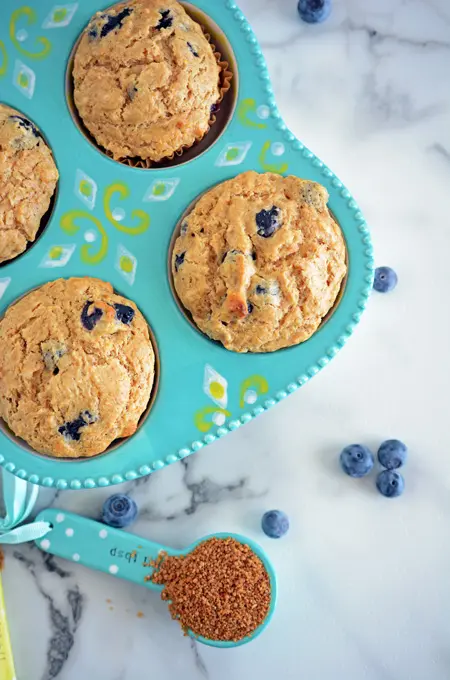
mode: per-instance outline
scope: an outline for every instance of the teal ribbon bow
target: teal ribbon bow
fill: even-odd
[[[35,540],[44,536],[51,530],[50,523],[41,521],[35,522],[23,526],[19,526],[25,521],[31,512],[36,502],[39,491],[39,487],[15,476],[4,470],[2,475],[3,498],[5,510],[5,517],[0,519],[0,544],[17,544]]]

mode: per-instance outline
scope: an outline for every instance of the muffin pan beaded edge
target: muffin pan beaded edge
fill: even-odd
[[[373,283],[373,252],[368,227],[355,200],[334,173],[290,132],[278,111],[264,57],[250,26],[236,4],[228,0],[219,0],[210,8],[206,0],[197,0],[196,6],[211,17],[225,33],[235,52],[245,52],[245,56],[251,56],[251,63],[236,55],[240,84],[237,108],[226,131],[200,158],[213,160],[234,149],[243,142],[235,142],[236,126],[241,122],[240,133],[246,132],[249,141],[242,163],[216,164],[209,168],[217,177],[206,174],[189,195],[191,199],[213,185],[249,169],[274,171],[321,181],[329,190],[331,207],[342,227],[349,253],[349,280],[337,309],[332,316],[307,343],[266,355],[236,355],[214,345],[210,340],[190,329],[174,302],[169,325],[173,335],[182,331],[194,346],[199,383],[204,376],[203,394],[207,394],[209,378],[210,399],[216,406],[209,405],[202,410],[217,417],[214,422],[202,422],[201,409],[187,414],[191,425],[185,429],[198,431],[199,436],[169,455],[145,452],[145,448],[163,447],[167,438],[162,430],[169,421],[165,415],[156,429],[152,411],[137,434],[110,452],[92,458],[73,461],[58,461],[34,454],[8,439],[3,432],[0,436],[0,464],[8,471],[35,484],[62,489],[77,489],[109,486],[142,477],[186,457],[243,425],[270,408],[310,380],[338,353],[353,332],[365,308]],[[24,25],[51,21],[52,15],[66,7],[73,16],[83,11],[83,16],[66,47],[67,59],[73,44],[90,16],[101,7],[98,1],[91,0],[81,6],[77,3],[53,6],[51,0],[33,1],[29,6],[15,9],[16,4],[9,0],[0,7],[0,24],[6,28],[0,30],[0,99],[33,118],[26,103],[30,97],[20,98],[18,84],[5,91],[3,82],[20,77],[20,65],[32,72],[22,61],[27,57],[18,33],[28,32],[17,24],[20,19]],[[210,343],[215,361],[219,352],[228,355],[226,374],[239,372],[234,390],[238,395],[239,413],[235,418],[227,408],[228,381],[205,361],[205,343]],[[5,295],[0,304],[0,315],[17,296],[48,280],[62,276],[85,275],[107,279],[118,286],[112,266],[109,278],[93,267],[81,266],[58,272],[59,276],[48,276],[53,269],[45,270],[45,276],[37,276],[34,284],[16,290],[16,295]],[[173,374],[168,380],[170,387],[162,385],[156,401],[169,401],[181,391],[185,396],[178,401],[182,408],[177,415],[189,412],[194,394],[193,379]],[[165,361],[165,344],[159,333],[158,321],[153,321],[151,311],[156,299],[147,302],[151,286],[137,297],[133,288],[125,288],[122,280],[120,293],[136,302],[148,319],[160,345],[162,377],[168,372],[169,365]],[[111,160],[105,159],[112,174],[125,178],[131,174],[146,184],[180,173],[182,166],[159,170],[121,168]],[[42,247],[37,243],[26,256],[0,269],[0,290],[8,286],[15,269],[23,272]],[[278,137],[277,142],[265,141],[257,161],[243,163],[248,150],[263,129],[267,135],[275,130]],[[283,381],[284,389],[271,389],[267,375],[277,376],[282,363],[286,368],[287,355],[289,366],[301,365],[301,370],[290,369],[295,378]],[[273,153],[274,160],[284,153],[284,144],[278,141],[283,140],[295,155],[296,162],[289,162],[289,173],[285,164],[266,163],[267,154]],[[152,236],[164,234],[163,242],[168,247],[175,224],[169,216],[168,223],[152,224]],[[51,231],[54,237],[62,225],[55,224],[55,217],[64,199],[59,194],[49,226],[44,235],[43,246]],[[245,90],[253,74],[257,75],[263,98],[259,100]],[[161,256],[160,276],[166,276],[166,256]],[[190,200],[179,202],[176,212],[182,214]],[[44,132],[52,149],[52,135],[44,127]],[[231,167],[233,173],[223,176],[221,170]],[[61,171],[61,183],[72,179]],[[332,333],[333,337],[320,342],[318,338]],[[45,39],[39,32],[35,39],[44,44]],[[165,285],[167,297],[172,296],[166,280]],[[64,88],[63,77],[55,86]],[[14,40],[6,36],[8,25]],[[80,145],[88,146],[87,141],[79,139]],[[92,148],[87,157],[99,152]],[[252,364],[257,365],[258,372],[255,376]],[[63,113],[72,123],[68,111]],[[139,436],[145,430],[145,441]],[[194,164],[198,159],[194,159],[186,164]],[[259,120],[250,118],[257,113]],[[172,323],[178,315],[177,326]],[[44,96],[43,105],[48,105]]]

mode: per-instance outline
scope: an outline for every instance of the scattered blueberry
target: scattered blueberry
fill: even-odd
[[[381,494],[386,497],[396,497],[401,495],[404,490],[404,479],[401,474],[393,470],[384,470],[378,475],[376,483],[378,489]]]
[[[249,301],[247,305],[248,313],[249,314],[251,314],[254,308],[254,305],[250,302]]]
[[[405,444],[398,440],[388,440],[382,443],[378,451],[378,460],[383,467],[389,470],[397,469],[404,465],[407,457],[407,448]]]
[[[128,325],[132,322],[135,315],[135,311],[132,307],[118,303],[113,305],[116,311],[116,319],[124,324]]]
[[[398,278],[396,272],[392,268],[385,266],[376,269],[373,287],[377,292],[384,293],[391,292],[396,286],[398,282]]]
[[[106,23],[102,26],[100,36],[102,38],[106,37],[109,33],[113,31],[117,28],[121,28],[125,19],[134,11],[130,8],[125,8],[116,15],[103,15],[102,18],[106,18]],[[90,34],[96,29],[92,29],[89,33],[90,37],[98,37]]]
[[[186,253],[184,252],[180,254],[176,254],[175,259],[175,271],[178,272],[180,266],[184,263],[185,255]]]
[[[190,42],[187,42],[187,44],[191,52],[194,56],[198,58],[199,56],[199,54]]]
[[[372,470],[374,463],[374,458],[370,450],[365,446],[358,444],[354,444],[348,446],[343,449],[340,455],[340,463],[345,473],[352,477],[357,478],[365,476]]]
[[[188,228],[188,224],[187,220],[184,220],[182,224],[181,223],[181,227],[180,231],[181,235],[185,235],[187,232]]]
[[[30,131],[37,139],[42,137],[40,133],[34,125],[30,121],[23,117],[16,115],[9,116],[9,120],[13,120],[17,122],[19,126],[23,128],[27,131]]]
[[[84,427],[88,425],[93,424],[98,419],[97,416],[92,415],[88,410],[84,410],[75,420],[67,422],[62,426],[58,427],[58,432],[63,435],[65,439],[75,441],[79,441],[81,437],[79,430]]]
[[[134,500],[128,496],[123,494],[115,494],[107,499],[103,505],[102,512],[102,519],[105,524],[117,528],[123,528],[128,526],[134,522],[138,513],[138,509]]]
[[[93,40],[97,39],[98,35],[98,31],[96,27],[94,26],[89,30],[88,35],[91,40]]]
[[[256,294],[261,295],[263,295],[267,293],[267,289],[263,286],[259,284],[256,287]]]
[[[81,315],[81,321],[85,329],[91,332],[95,326],[101,318],[103,316],[103,312],[100,308],[94,307],[93,311],[89,314],[89,309],[93,302],[91,301],[87,301],[84,306]]]
[[[256,216],[257,231],[258,235],[264,238],[271,237],[280,226],[279,220],[278,219],[280,215],[280,209],[274,205],[270,210],[261,210]]]
[[[304,21],[311,24],[324,22],[329,17],[331,10],[331,0],[299,0],[298,5],[298,11],[301,18]]]
[[[156,28],[159,30],[171,27],[173,23],[173,19],[170,15],[170,10],[160,10],[161,18]]]
[[[212,114],[216,113],[219,109],[220,108],[218,103],[214,103],[211,107],[210,109],[211,113]]]
[[[289,529],[289,520],[287,516],[283,511],[277,510],[271,510],[264,513],[261,523],[263,532],[270,538],[279,538],[285,535]]]

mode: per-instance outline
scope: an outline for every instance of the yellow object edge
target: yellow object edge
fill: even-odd
[[[0,680],[16,680],[12,650],[11,645],[4,598],[2,579],[0,574]]]

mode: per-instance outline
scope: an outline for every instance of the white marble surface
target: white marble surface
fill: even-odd
[[[233,529],[260,540],[272,558],[279,576],[280,596],[275,618],[266,633],[250,645],[226,652],[199,646],[182,637],[157,596],[140,588],[49,557],[30,547],[8,549],[4,581],[18,680],[128,680],[139,677],[233,680],[277,678],[284,680],[449,680],[450,671],[450,459],[448,455],[449,312],[446,291],[449,287],[450,85],[450,5],[448,0],[335,0],[332,17],[321,27],[306,26],[297,19],[295,0],[241,0],[241,6],[254,26],[267,58],[281,110],[290,128],[335,170],[356,195],[373,229],[377,263],[396,267],[401,281],[393,296],[374,296],[360,328],[344,351],[312,382],[263,417],[198,454],[142,481],[123,485],[142,508],[135,532],[179,547],[208,532]],[[375,447],[386,437],[401,437],[411,446],[404,497],[390,501],[376,494],[373,477],[355,482],[338,471],[337,454],[343,445],[357,440]],[[97,517],[107,490],[62,493],[42,492],[41,502]],[[275,505],[288,511],[293,525],[289,535],[279,542],[263,538],[258,526],[262,512]]]

